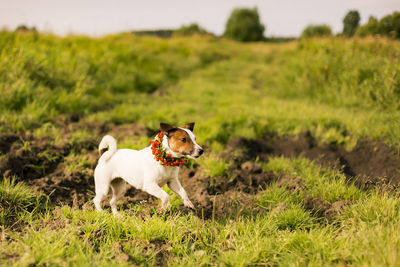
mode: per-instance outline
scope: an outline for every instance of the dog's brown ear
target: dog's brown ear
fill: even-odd
[[[168,132],[167,131],[172,129],[176,127],[174,127],[166,123],[160,123],[159,129],[162,131]]]
[[[189,123],[185,124],[183,128],[190,129],[188,130],[193,131],[195,123],[196,122],[191,122],[193,123]]]
[[[160,123],[160,127],[159,127],[161,131],[162,131],[169,137],[171,133],[173,133],[177,128],[166,123]]]

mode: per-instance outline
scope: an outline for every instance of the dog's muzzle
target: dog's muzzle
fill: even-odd
[[[195,158],[197,158],[201,156],[204,152],[205,151],[201,148],[199,149],[197,149],[195,153],[191,155]]]

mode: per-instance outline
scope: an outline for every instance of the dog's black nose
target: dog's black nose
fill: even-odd
[[[204,151],[202,148],[200,151],[199,149],[199,155],[202,155]]]

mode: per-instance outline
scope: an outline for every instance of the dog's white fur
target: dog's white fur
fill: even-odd
[[[165,167],[156,161],[149,146],[141,150],[121,149],[117,150],[117,142],[111,135],[104,136],[99,145],[99,151],[109,148],[100,158],[94,172],[95,186],[96,195],[93,201],[96,207],[97,211],[102,211],[101,202],[108,193],[111,186],[113,196],[110,201],[110,205],[114,214],[118,213],[116,202],[124,195],[126,188],[126,182],[138,189],[142,190],[160,199],[162,203],[160,207],[165,208],[169,205],[170,196],[160,187],[166,184],[176,193],[181,197],[185,206],[194,209],[194,207],[187,194],[178,179],[179,167]],[[187,132],[194,145],[193,154],[185,156],[192,158],[200,156],[203,150],[196,142],[194,134],[190,130],[183,128],[177,128]],[[183,155],[170,149],[168,143],[167,137],[165,134],[162,143],[167,153],[175,157],[181,157]]]

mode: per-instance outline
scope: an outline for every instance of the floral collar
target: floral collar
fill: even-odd
[[[172,155],[171,154],[167,154],[165,149],[162,145],[163,139],[163,133],[162,131],[157,134],[157,135],[154,140],[155,141],[149,141],[149,144],[151,144],[151,149],[155,159],[157,161],[162,165],[165,166],[173,166],[171,167],[179,166],[185,163],[186,162],[184,158],[180,158],[172,157]]]

